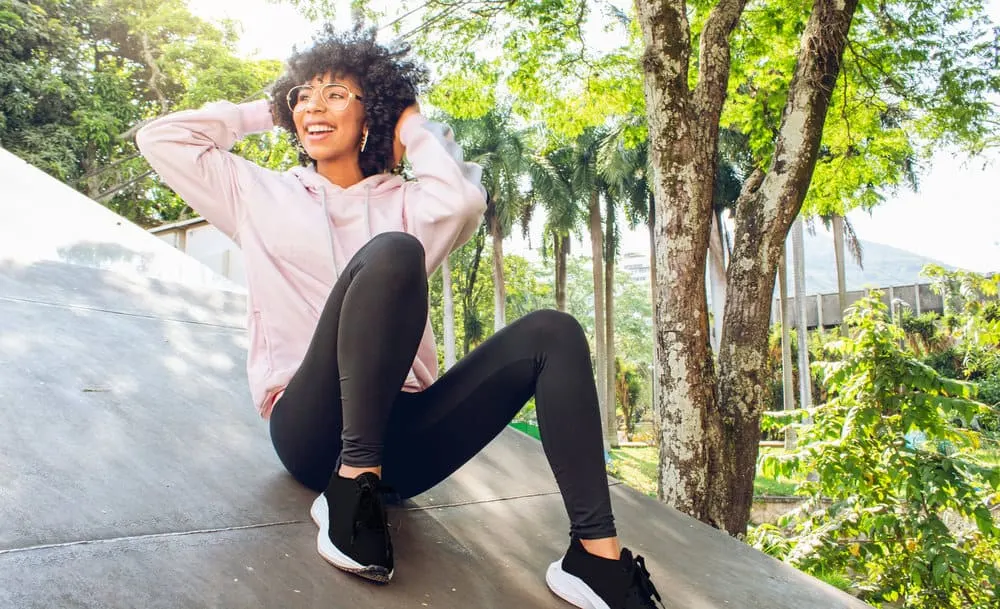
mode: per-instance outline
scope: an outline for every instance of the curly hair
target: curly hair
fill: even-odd
[[[338,33],[328,24],[314,39],[312,46],[302,51],[295,49],[287,63],[285,72],[271,88],[272,112],[276,124],[290,132],[294,140],[299,143],[292,112],[286,102],[286,96],[291,88],[328,73],[338,77],[351,77],[361,85],[363,99],[362,103],[368,128],[368,137],[364,152],[359,153],[359,165],[365,177],[393,170],[393,143],[396,123],[405,108],[413,104],[420,89],[426,84],[428,73],[424,66],[407,57],[410,51],[409,45],[397,42],[387,46],[376,43],[374,28],[364,30],[357,28],[347,33]],[[314,162],[305,152],[300,152],[299,159],[304,166]]]

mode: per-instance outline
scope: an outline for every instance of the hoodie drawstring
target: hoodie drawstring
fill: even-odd
[[[324,220],[327,230],[329,248],[334,269],[334,282],[339,279],[340,271],[337,267],[334,243],[333,224],[329,214],[327,194],[326,189],[321,189],[322,195]],[[371,225],[370,206],[370,199],[371,185],[365,185],[365,197],[363,210],[366,234],[369,241],[373,238],[373,234]]]

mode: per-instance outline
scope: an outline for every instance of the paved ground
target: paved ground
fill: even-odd
[[[0,608],[138,607],[301,608],[567,608],[544,588],[543,570],[566,549],[568,522],[538,442],[507,429],[487,450],[450,479],[392,513],[398,570],[392,585],[378,588],[335,571],[314,552],[316,529],[307,516],[314,495],[287,477],[271,450],[266,427],[251,407],[244,374],[244,297],[188,261],[180,259],[64,188],[31,170],[0,154],[0,345],[0,399],[9,413],[0,435]],[[746,608],[791,609],[864,607],[861,603],[617,483],[611,491],[624,542],[646,557],[655,581],[671,609]]]

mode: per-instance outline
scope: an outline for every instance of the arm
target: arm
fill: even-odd
[[[200,109],[177,112],[158,119],[143,127],[136,135],[136,144],[142,154],[159,174],[165,183],[212,224],[236,241],[241,217],[240,203],[242,189],[253,182],[261,168],[253,163],[229,152],[237,140],[248,134],[270,130],[273,124],[268,101],[263,100],[240,105],[224,102],[210,104]]]
[[[404,212],[409,230],[424,244],[428,272],[433,272],[452,251],[468,241],[481,223],[486,207],[486,193],[481,183],[482,169],[477,164],[464,162],[461,149],[455,141],[451,129],[445,125],[429,121],[413,110],[404,114],[400,120],[399,140],[412,166],[416,181],[407,197]]]

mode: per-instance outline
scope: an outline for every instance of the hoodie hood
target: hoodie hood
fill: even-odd
[[[317,172],[314,165],[304,166],[298,166],[290,169],[289,173],[296,177],[304,186],[314,194],[328,191],[331,195],[379,198],[383,194],[390,192],[399,188],[403,185],[404,179],[400,176],[388,173],[372,175],[347,188],[339,187]]]

